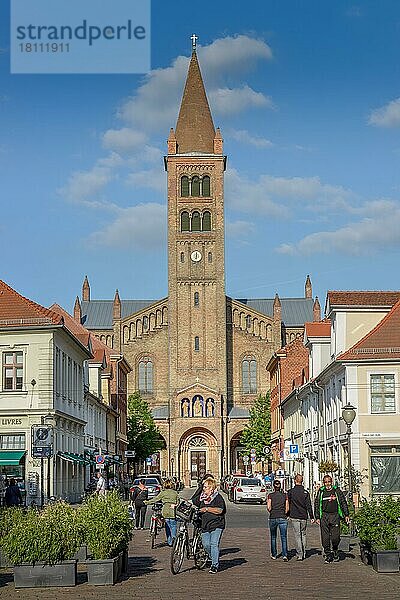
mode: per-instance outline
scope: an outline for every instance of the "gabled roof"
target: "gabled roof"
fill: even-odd
[[[313,308],[314,300],[311,298],[280,298],[282,315],[282,322],[286,327],[303,326],[305,322],[313,320]],[[237,299],[237,301],[242,303],[267,316],[273,318],[273,309],[274,299]]]
[[[354,307],[358,306],[363,307],[392,307],[400,298],[400,291],[328,291],[326,301],[328,306],[350,306]]]
[[[342,361],[355,360],[355,361],[376,359],[400,359],[400,299],[385,317],[365,336],[351,348],[337,357],[337,360]]]
[[[331,327],[331,321],[326,319],[322,321],[316,322],[309,322],[305,323],[305,333],[307,338],[314,337],[330,337]]]
[[[63,321],[62,316],[22,296],[4,282],[0,280],[0,328],[6,327],[37,326],[62,325]]]
[[[194,152],[209,153],[214,153],[214,144],[215,130],[198,61],[195,50],[191,57],[185,86],[176,127],[177,150],[179,154]]]
[[[82,313],[82,324],[88,329],[113,329],[113,300],[90,300],[90,301],[81,301]],[[123,319],[132,314],[136,313],[153,304],[158,301],[152,300],[121,300],[121,318]]]

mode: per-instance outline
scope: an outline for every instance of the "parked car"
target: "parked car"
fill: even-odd
[[[161,473],[144,473],[142,474],[138,474],[137,477],[138,479],[147,478],[156,478],[159,482],[160,486],[162,486],[163,482],[163,480],[160,474]]]
[[[238,473],[227,476],[225,483],[225,491],[229,499],[231,499],[232,488],[234,485],[236,479],[244,476],[243,475],[242,473]]]
[[[230,499],[235,503],[243,501],[250,501],[262,503],[266,503],[266,488],[264,483],[260,480],[256,478],[240,477],[239,478],[235,478],[230,492]]]
[[[150,499],[156,496],[160,492],[162,487],[160,482],[158,478],[151,476],[152,477],[146,476],[135,478],[129,492],[133,492],[134,488],[139,485],[140,481],[143,479],[145,480],[145,484],[148,490],[148,498]]]

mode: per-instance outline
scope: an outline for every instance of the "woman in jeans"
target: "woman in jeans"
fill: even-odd
[[[170,479],[165,479],[163,486],[163,490],[156,496],[153,499],[144,501],[146,505],[151,505],[161,501],[162,505],[162,514],[165,520],[165,527],[168,546],[172,546],[176,535],[176,531],[177,527],[176,523],[175,508],[179,501],[178,493],[174,488],[174,482]]]
[[[198,500],[193,500],[193,503],[199,506],[199,510],[201,517],[202,540],[203,546],[211,560],[211,566],[209,571],[212,575],[218,572],[219,564],[220,542],[221,536],[225,526],[225,519],[226,507],[224,499],[218,491],[216,481],[212,478],[206,478],[203,483],[203,490]]]
[[[269,523],[271,543],[271,558],[276,561],[277,555],[277,529],[279,528],[280,533],[283,561],[288,561],[287,552],[287,514],[289,510],[289,504],[287,496],[284,492],[281,491],[281,484],[279,480],[275,480],[273,484],[274,491],[268,495],[267,506],[269,513]]]

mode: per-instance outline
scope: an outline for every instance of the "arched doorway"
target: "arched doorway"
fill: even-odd
[[[201,428],[197,428],[185,432],[180,441],[179,453],[180,463],[180,475],[186,486],[197,486],[199,482],[207,472],[212,472],[217,478],[219,473],[219,459],[214,435],[208,430]]]
[[[242,434],[242,431],[238,431],[231,439],[230,444],[230,467],[231,473],[246,473],[246,467],[244,464],[242,455],[245,448],[240,444],[240,438]]]

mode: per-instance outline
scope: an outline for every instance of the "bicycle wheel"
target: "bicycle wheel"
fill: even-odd
[[[175,539],[172,547],[170,561],[170,569],[172,574],[178,574],[182,566],[185,554],[186,538],[182,534],[178,534]]]
[[[155,520],[152,520],[151,525],[150,535],[151,541],[151,547],[153,550],[155,546],[155,542],[157,535],[157,524]]]
[[[200,570],[205,567],[207,562],[208,556],[203,546],[200,532],[196,534],[193,543],[193,555],[194,559],[195,567]]]

